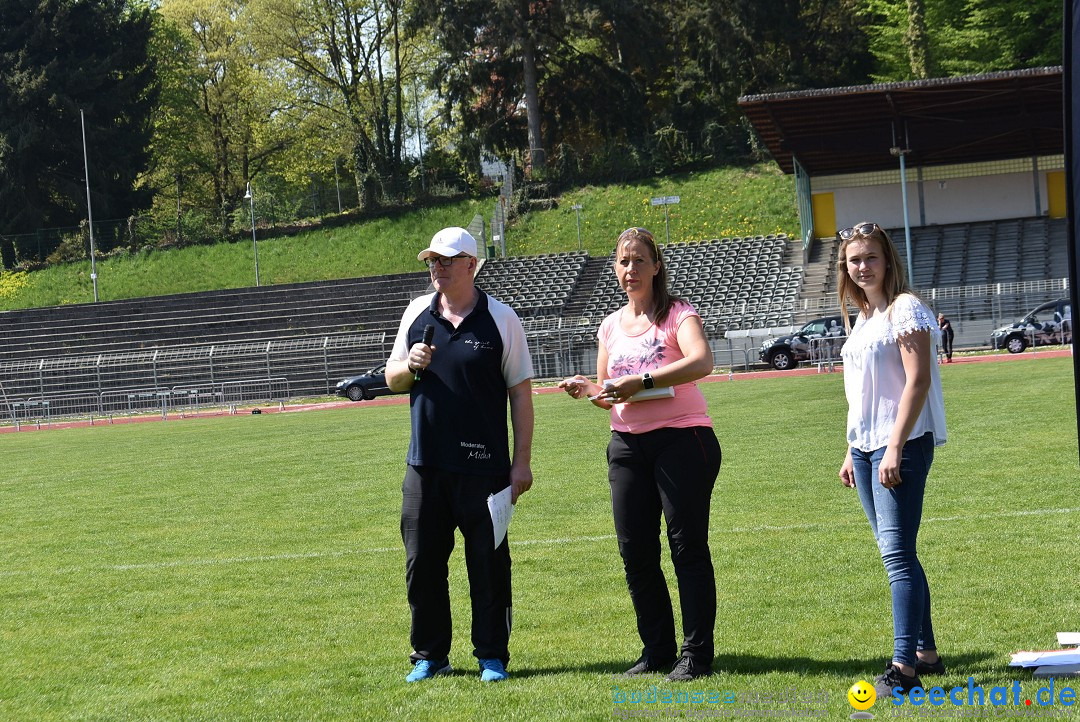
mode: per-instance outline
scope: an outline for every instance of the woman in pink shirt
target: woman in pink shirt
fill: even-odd
[[[665,264],[651,232],[643,228],[629,228],[618,237],[614,270],[628,303],[605,319],[598,330],[597,382],[578,374],[559,383],[572,398],[589,398],[594,405],[610,411],[612,434],[607,453],[615,529],[644,650],[638,660],[627,672],[627,676],[668,671],[668,680],[685,681],[711,674],[716,606],[715,580],[708,539],[711,494],[721,462],[721,450],[708,415],[706,401],[694,382],[712,372],[713,357],[696,310],[688,303],[669,294]],[[672,603],[661,565],[660,516],[665,519],[671,556],[678,581],[684,640],[680,652],[677,648]]]

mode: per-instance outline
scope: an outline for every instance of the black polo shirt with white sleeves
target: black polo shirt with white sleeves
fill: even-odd
[[[412,431],[407,459],[409,465],[430,467],[469,474],[508,475],[511,463],[507,421],[508,389],[533,376],[531,359],[521,321],[511,308],[478,289],[479,293],[475,307],[456,329],[438,313],[438,293],[428,294],[412,301],[402,317],[390,360],[405,361],[412,346],[422,341],[426,325],[434,326],[432,362],[412,386],[410,397]]]

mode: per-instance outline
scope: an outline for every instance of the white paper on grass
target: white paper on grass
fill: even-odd
[[[1063,646],[1072,645],[1080,645],[1080,632],[1058,632],[1057,635],[1058,643]]]
[[[506,536],[514,508],[510,486],[498,493],[487,496],[487,504],[492,521],[494,536],[494,547],[498,548]]]
[[[1024,667],[1030,667],[1080,664],[1080,650],[1074,649],[1060,649],[1058,650],[1034,651],[1021,651],[1012,654],[1012,660],[1009,666]]]

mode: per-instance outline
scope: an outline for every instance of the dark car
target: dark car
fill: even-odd
[[[1069,299],[1059,299],[1040,305],[1019,321],[999,328],[993,331],[990,337],[990,345],[994,350],[1005,349],[1012,353],[1022,353],[1029,345],[1037,346],[1072,343],[1071,303]]]
[[[811,358],[812,342],[816,339],[844,339],[847,335],[841,315],[813,319],[792,335],[766,339],[759,350],[759,358],[779,370],[795,368],[800,361],[805,361]],[[839,349],[844,341],[840,340],[835,344],[832,356],[839,359]]]
[[[385,375],[385,364],[381,364],[360,375],[341,380],[336,387],[336,394],[346,397],[354,401],[369,400],[379,396],[397,393],[391,390],[387,385]]]

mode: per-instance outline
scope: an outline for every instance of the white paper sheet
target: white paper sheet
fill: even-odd
[[[1026,667],[1034,667],[1050,665],[1067,665],[1080,663],[1080,650],[1074,649],[1061,649],[1059,650],[1033,651],[1021,651],[1012,654],[1012,660],[1009,666]]]
[[[511,501],[512,495],[510,486],[497,494],[489,495],[487,503],[493,526],[494,536],[494,545],[497,549],[505,538],[513,512],[514,506]]]

